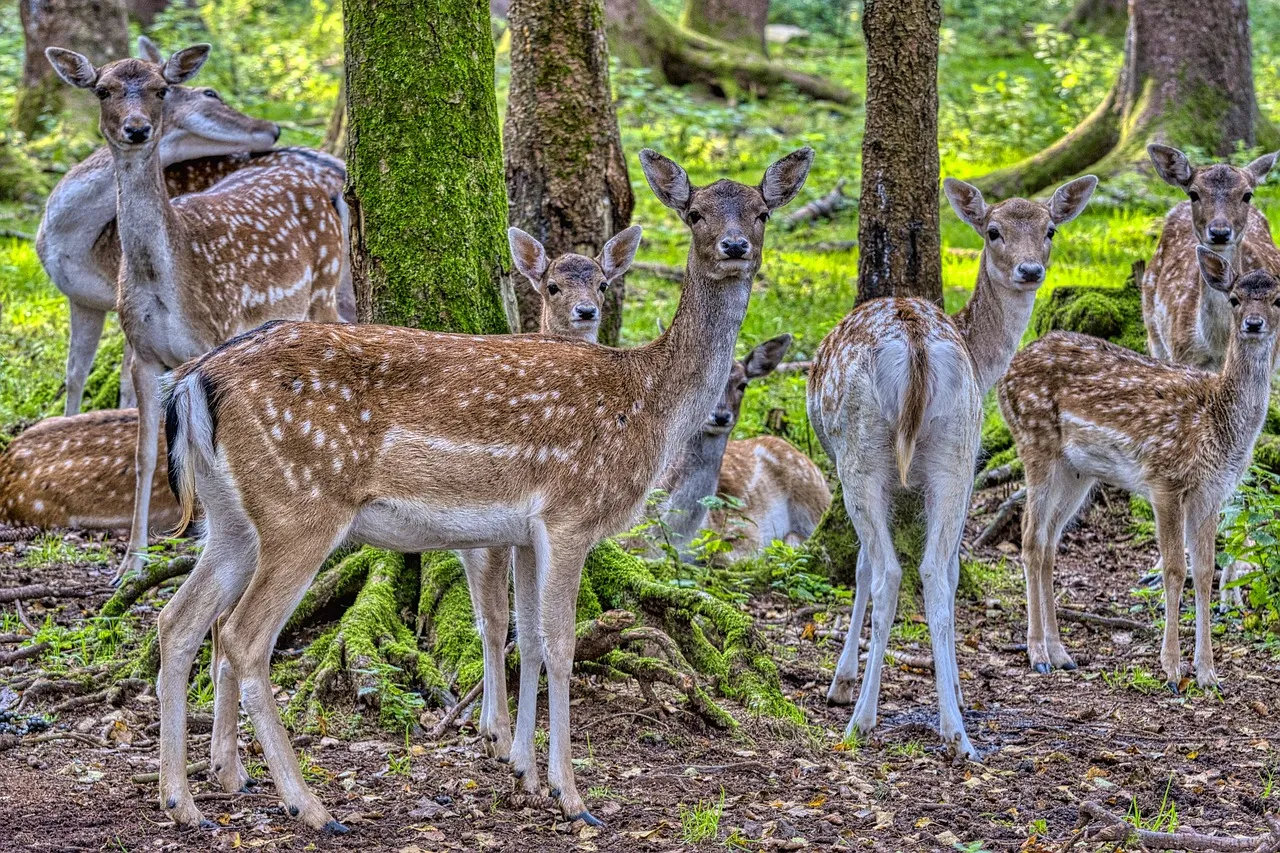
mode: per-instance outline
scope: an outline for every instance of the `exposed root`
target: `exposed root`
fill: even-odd
[[[1211,853],[1276,853],[1280,850],[1280,818],[1268,815],[1266,819],[1271,828],[1269,833],[1248,837],[1228,837],[1207,835],[1193,830],[1183,829],[1173,832],[1161,832],[1138,828],[1106,810],[1099,802],[1086,802],[1080,806],[1080,817],[1075,835],[1064,849],[1065,853],[1083,839],[1093,843],[1107,843],[1119,846],[1136,846],[1143,849],[1160,850],[1204,851]],[[1100,827],[1089,833],[1089,827],[1096,822]]]
[[[196,560],[193,556],[183,555],[172,559],[164,563],[157,562],[149,564],[144,572],[126,583],[103,605],[99,615],[109,617],[118,617],[124,615],[145,593],[169,580],[189,573],[194,567]]]
[[[45,598],[82,598],[94,595],[97,590],[80,588],[67,588],[53,587],[41,584],[37,584],[19,587],[0,589],[0,603],[4,603]]]
[[[1152,634],[1156,633],[1153,626],[1125,618],[1105,616],[1097,614],[1060,607],[1056,610],[1058,617],[1064,621],[1082,624],[1099,626],[1110,629],[1129,631],[1141,634]]]
[[[1021,517],[1022,507],[1026,500],[1026,488],[1020,488],[1004,501],[1000,505],[995,516],[982,531],[972,544],[973,549],[985,547],[998,539],[1016,519]]]
[[[286,639],[319,622],[329,613],[350,603],[356,596],[367,578],[370,560],[366,559],[347,559],[355,552],[347,551],[330,558],[328,567],[324,569],[314,581],[281,632],[281,638]]]
[[[45,642],[41,642],[12,651],[8,652],[0,652],[0,666],[7,665],[12,663],[37,657],[50,647],[49,643]]]
[[[127,678],[119,681],[111,686],[91,694],[68,698],[50,707],[49,712],[54,713],[60,713],[101,703],[107,703],[114,707],[120,707],[131,698],[145,690],[148,686],[148,682],[141,679]]]

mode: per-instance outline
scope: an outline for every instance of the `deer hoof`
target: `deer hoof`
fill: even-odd
[[[323,827],[321,831],[328,835],[344,835],[350,832],[349,828],[336,820],[329,820]]]
[[[586,825],[599,828],[605,825],[602,821],[595,817],[588,811],[585,810],[568,818],[571,822],[577,820],[583,821]]]
[[[1049,663],[1037,663],[1033,665],[1034,671],[1040,674],[1045,675],[1049,674],[1051,670],[1051,667]]]
[[[1175,696],[1180,696],[1181,694],[1179,689],[1179,685],[1177,681],[1170,681],[1166,682],[1167,689]]]

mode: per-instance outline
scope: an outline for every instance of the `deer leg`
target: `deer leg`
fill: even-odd
[[[1202,512],[1189,512],[1186,521],[1190,536],[1191,568],[1195,598],[1195,642],[1194,665],[1198,684],[1203,690],[1217,688],[1219,684],[1214,665],[1211,634],[1211,610],[1212,588],[1215,564],[1215,542],[1219,513],[1217,507],[1213,506]],[[1228,566],[1223,572],[1224,584],[1228,576]]]
[[[336,821],[304,781],[288,734],[282,725],[271,687],[270,658],[277,637],[327,555],[339,541],[346,525],[329,517],[312,520],[303,534],[290,535],[279,529],[271,536],[263,536],[256,570],[248,586],[221,629],[225,652],[240,683],[243,704],[250,717],[281,800],[291,816],[297,817],[312,828],[343,834],[347,828]]]
[[[161,406],[159,398],[159,379],[163,372],[161,367],[135,358],[133,366],[134,385],[138,395],[138,442],[135,452],[135,496],[129,544],[124,558],[113,579],[113,583],[119,583],[124,577],[141,569],[148,543],[149,508],[154,474],[157,462],[159,425],[161,418]]]
[[[895,615],[902,573],[893,545],[889,522],[891,490],[883,484],[875,484],[881,486],[879,495],[857,507],[850,515],[863,549],[867,549],[871,576],[871,637],[867,665],[856,706],[846,729],[846,736],[869,733],[876,726],[881,673],[886,648]]]
[[[480,730],[486,753],[506,763],[510,758],[512,740],[506,687],[505,648],[510,616],[508,589],[512,551],[508,547],[469,550],[458,552],[465,569],[478,628],[482,641],[484,667]]]
[[[70,336],[66,366],[66,395],[64,413],[67,417],[78,414],[81,407],[84,388],[89,373],[92,367],[103,329],[106,313],[71,301],[69,305],[70,311]]]
[[[137,399],[132,376],[132,367],[135,355],[132,347],[126,338],[123,350],[120,383],[119,405],[121,409],[136,408],[137,404]]]
[[[1048,540],[1048,532],[1045,519],[1050,511],[1051,490],[1042,475],[1026,466],[1027,494],[1023,518],[1022,558],[1025,572],[1027,613],[1027,652],[1032,669],[1041,674],[1049,673],[1051,665],[1045,640],[1040,565],[1047,550],[1053,546]]]
[[[185,771],[187,751],[186,712],[187,691],[192,664],[204,637],[220,613],[234,604],[248,583],[256,565],[252,538],[234,525],[218,526],[216,516],[210,515],[208,539],[193,571],[161,613],[158,622],[160,666],[157,682],[161,726],[160,747],[160,800],[162,808],[181,826],[201,825],[202,817],[191,796]],[[234,716],[230,740],[234,750]]]
[[[214,774],[226,792],[232,793],[246,791],[252,787],[251,780],[240,757],[237,736],[240,691],[238,681],[222,646],[221,629],[225,619],[225,615],[214,622],[212,630],[211,674],[214,686],[214,718],[211,742],[211,763]]]
[[[570,820],[581,819],[589,825],[597,826],[601,823],[590,813],[577,790],[571,758],[569,687],[575,652],[576,603],[587,548],[563,536],[552,539],[544,531],[541,543],[535,545],[538,557],[541,594],[540,635],[547,674],[549,722],[548,784],[564,815]]]
[[[1051,665],[1056,669],[1073,670],[1078,667],[1062,642],[1059,624],[1056,615],[1056,601],[1054,593],[1053,572],[1059,543],[1065,527],[1078,512],[1095,484],[1095,480],[1082,476],[1070,469],[1061,466],[1055,476],[1061,483],[1054,488],[1057,499],[1049,525],[1048,547],[1043,551],[1039,564],[1039,589],[1041,604],[1044,643]]]
[[[515,738],[511,753],[511,765],[525,792],[537,795],[540,789],[534,742],[536,730],[539,686],[543,664],[543,649],[539,634],[541,599],[538,578],[537,554],[532,547],[523,546],[515,548],[514,581],[517,639],[520,656],[519,689]]]
[[[859,548],[856,565],[855,594],[851,617],[843,647],[832,682],[827,693],[827,702],[836,705],[846,705],[852,702],[858,671],[859,645],[866,615],[866,606],[870,595],[871,571],[867,548]]]
[[[1184,545],[1184,512],[1181,503],[1176,497],[1152,494],[1155,513],[1157,538],[1164,565],[1164,582],[1166,613],[1166,620],[1161,656],[1161,662],[1168,687],[1177,694],[1181,677],[1179,634],[1180,604],[1186,576]]]

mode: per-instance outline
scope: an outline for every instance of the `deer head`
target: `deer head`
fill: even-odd
[[[718,435],[731,433],[737,423],[746,388],[750,380],[763,377],[773,372],[781,362],[792,342],[791,334],[784,334],[757,345],[742,359],[734,362],[724,392],[703,427],[704,435]]]
[[[1242,168],[1223,163],[1202,167],[1193,167],[1184,153],[1173,147],[1151,143],[1147,150],[1158,174],[1166,182],[1185,191],[1191,203],[1193,225],[1198,242],[1204,246],[1234,248],[1244,239],[1253,191],[1266,177],[1276,160],[1277,153],[1263,155]]]
[[[531,282],[542,298],[542,316],[540,328],[541,332],[596,341],[601,320],[605,295],[612,283],[625,274],[634,260],[642,232],[641,226],[631,226],[613,237],[604,246],[598,258],[593,259],[579,254],[567,253],[549,262],[544,246],[532,236],[514,226],[507,231],[514,265]]]
[[[1238,277],[1232,267],[1222,256],[1203,246],[1197,246],[1197,257],[1202,277],[1209,286],[1227,295],[1234,319],[1234,333],[1237,340],[1246,345],[1262,343],[1270,347],[1280,325],[1280,281],[1264,270],[1257,270]]]
[[[1022,292],[1035,291],[1044,280],[1056,227],[1073,219],[1083,211],[1097,184],[1097,177],[1085,176],[1058,187],[1047,204],[1016,198],[988,206],[978,188],[957,179],[946,178],[943,188],[956,214],[977,231],[984,241],[983,257],[984,271],[990,280],[998,286]]]

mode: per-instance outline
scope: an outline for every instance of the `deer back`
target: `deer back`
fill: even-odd
[[[804,453],[782,438],[774,436],[761,436],[756,438],[729,442],[723,457],[717,494],[742,502],[742,509],[717,509],[711,512],[711,527],[734,544],[734,552],[740,554],[754,553],[775,539],[787,541],[789,535],[804,539],[809,536],[830,504],[831,492],[818,466]]]

